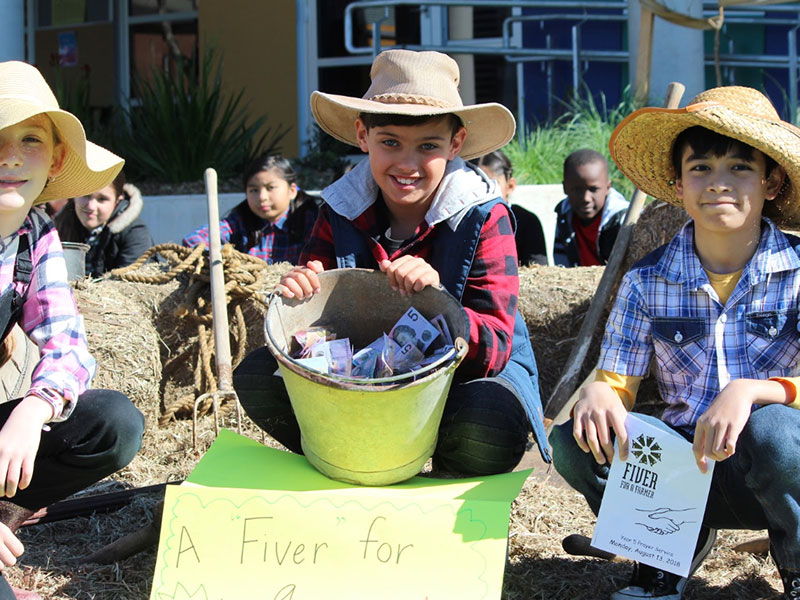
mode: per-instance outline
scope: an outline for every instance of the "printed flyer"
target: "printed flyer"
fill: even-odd
[[[676,433],[663,430],[647,423],[633,415],[627,415],[626,424],[629,440],[629,455],[627,461],[618,460],[618,451],[611,466],[592,541],[593,546],[681,576],[689,575],[694,550],[702,522],[715,462],[711,461],[707,473],[702,474],[696,464],[691,444]]]

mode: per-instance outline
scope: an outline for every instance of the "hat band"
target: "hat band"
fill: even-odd
[[[431,97],[407,94],[389,93],[391,94],[381,94],[370,97],[368,100],[386,104],[407,104],[422,105],[440,108],[461,108],[461,106],[457,106],[445,101]]]
[[[34,96],[21,94],[0,94],[0,100],[13,99],[17,100],[21,100],[35,104],[41,106],[46,106],[40,99]]]

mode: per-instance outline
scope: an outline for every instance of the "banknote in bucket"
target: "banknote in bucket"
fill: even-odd
[[[353,356],[352,347],[348,338],[343,338],[317,343],[311,348],[312,357],[324,357],[327,361],[329,373],[344,376],[350,376],[351,374]]]
[[[403,348],[408,344],[412,344],[423,354],[428,347],[440,334],[438,330],[413,307],[410,307],[403,316],[399,319],[388,335],[393,339]]]

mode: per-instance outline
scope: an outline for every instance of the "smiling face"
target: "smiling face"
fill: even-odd
[[[75,207],[77,216],[83,227],[90,231],[108,222],[117,204],[123,197],[116,195],[116,191],[113,185],[109,185],[90,195],[75,198]]]
[[[466,137],[466,129],[461,127],[453,134],[450,120],[446,116],[417,125],[377,125],[368,130],[360,118],[356,120],[356,135],[361,151],[368,152],[372,175],[381,190],[384,201],[392,214],[416,208],[416,212],[427,210],[443,177],[447,163],[459,153]]]
[[[568,170],[563,181],[563,187],[573,211],[583,223],[588,223],[601,213],[604,207],[606,198],[611,187],[607,165],[602,161],[597,160],[582,164]]]
[[[779,191],[784,177],[784,170],[776,165],[767,178],[765,156],[760,151],[739,145],[729,149],[725,154],[716,156],[710,152],[697,153],[687,144],[681,153],[681,177],[676,180],[676,194],[695,223],[696,234],[747,231],[759,231],[761,215],[765,201],[774,199]]]
[[[43,113],[0,130],[0,214],[16,214],[21,211],[24,215],[46,186],[48,176],[56,176],[62,168],[65,152],[64,144],[56,144],[51,120]]]
[[[267,171],[261,171],[252,176],[247,182],[246,191],[248,206],[255,215],[272,223],[285,213],[293,199],[297,196],[298,190],[296,184],[287,182],[276,169],[271,169]]]

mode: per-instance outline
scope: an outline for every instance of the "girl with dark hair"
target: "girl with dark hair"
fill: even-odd
[[[246,199],[231,210],[220,222],[220,232],[221,242],[234,244],[235,250],[261,258],[268,263],[289,262],[296,265],[305,241],[309,238],[316,219],[318,208],[315,200],[298,189],[296,174],[289,161],[281,156],[264,154],[255,159],[244,172],[243,177]],[[183,245],[192,247],[202,242],[208,245],[209,231],[207,225],[184,237]]]

